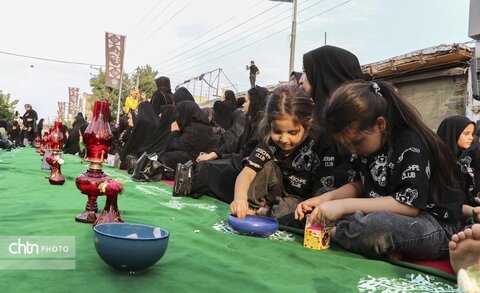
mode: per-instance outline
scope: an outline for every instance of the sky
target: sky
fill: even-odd
[[[249,88],[248,72],[245,67],[253,59],[260,71],[256,84],[264,86],[288,80],[290,55],[290,42],[293,3],[265,0],[144,0],[140,1],[114,0],[17,0],[0,2],[0,91],[20,101],[16,109],[21,113],[25,112],[23,105],[30,102],[39,116],[53,122],[56,116],[59,101],[68,101],[68,87],[79,87],[81,93],[90,92],[89,79],[99,73],[97,68],[105,65],[105,31],[126,36],[124,72],[131,73],[139,66],[151,65],[161,75],[171,77],[172,88],[203,73],[221,68],[220,87],[242,92]],[[472,40],[468,36],[469,0],[298,0],[294,70],[302,71],[302,54],[326,44],[342,47],[355,54],[362,65],[387,59],[414,51],[442,44],[464,43]]]

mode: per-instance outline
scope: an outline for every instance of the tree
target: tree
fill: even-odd
[[[100,71],[99,75],[90,79],[90,85],[92,88],[92,97],[87,106],[92,107],[94,101],[106,101],[110,103],[110,110],[112,119],[116,118],[118,106],[118,96],[119,90],[110,88],[105,85],[105,72]],[[127,74],[123,74],[122,87],[122,95],[120,103],[120,108],[122,108],[125,101],[126,95],[128,95],[131,87],[131,82]]]
[[[130,93],[131,89],[136,86],[137,76],[138,78],[138,86],[141,93],[144,93],[147,98],[150,98],[156,90],[155,77],[158,73],[156,70],[155,72],[149,64],[144,67],[138,67],[136,71],[129,78],[128,74],[123,74],[122,87],[122,94],[120,108],[122,110],[126,98]],[[108,101],[110,104],[111,116],[114,120],[117,114],[118,100],[118,90],[110,88],[105,86],[105,72],[101,71],[99,75],[90,79],[90,84],[92,88],[92,97],[87,105],[87,107],[93,108],[93,102],[99,100]]]
[[[12,101],[10,101],[10,94],[4,94],[2,90],[0,90],[0,120],[5,120],[9,121],[13,119],[12,118],[14,114],[14,110],[19,101],[20,100],[16,99]]]
[[[139,91],[144,94],[148,98],[149,98],[153,95],[156,90],[155,78],[158,73],[158,71],[154,71],[150,65],[146,65],[145,67],[138,67],[134,74],[133,72],[132,80],[135,84],[133,85],[136,85],[137,77],[139,81]]]

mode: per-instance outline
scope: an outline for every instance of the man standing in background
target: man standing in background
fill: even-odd
[[[24,138],[28,139],[28,142],[33,145],[32,143],[35,138],[35,130],[36,122],[38,118],[36,111],[31,108],[33,107],[29,104],[25,104],[24,107],[26,111],[23,116],[24,134]]]
[[[247,65],[246,68],[248,70],[250,70],[250,74],[249,76],[251,87],[252,88],[254,88],[256,83],[256,75],[260,74],[259,73],[259,70],[257,66],[255,64],[253,60],[250,62],[250,66]]]

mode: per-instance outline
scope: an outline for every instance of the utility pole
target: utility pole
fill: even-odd
[[[292,22],[291,31],[290,53],[290,57],[289,68],[288,77],[290,77],[291,72],[294,71],[295,52],[296,36],[296,27],[297,7],[297,0],[272,0],[270,1],[285,2],[292,2],[293,4]]]
[[[290,60],[288,76],[290,76],[291,72],[294,71],[295,52],[296,36],[296,25],[297,5],[297,0],[293,0],[293,12],[292,21],[291,36],[290,55]]]

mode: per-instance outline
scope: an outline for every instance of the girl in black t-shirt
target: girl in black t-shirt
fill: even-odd
[[[281,224],[294,225],[293,213],[298,203],[314,195],[319,188],[334,188],[334,181],[333,170],[337,159],[333,145],[327,137],[318,133],[312,129],[313,121],[313,105],[311,99],[301,95],[297,88],[286,86],[279,86],[269,97],[266,107],[265,116],[259,128],[265,138],[257,146],[248,158],[245,166],[238,176],[235,183],[234,199],[230,206],[232,214],[240,218],[244,218],[246,214],[255,214],[264,215],[278,219]]]
[[[413,259],[434,259],[448,256],[448,244],[451,236],[460,229],[462,213],[462,195],[457,185],[454,161],[447,147],[434,132],[427,127],[414,107],[400,96],[392,86],[385,82],[373,82],[355,81],[343,85],[333,93],[324,110],[325,127],[335,140],[347,147],[352,154],[351,162],[356,172],[356,180],[337,189],[300,203],[296,211],[296,218],[302,219],[307,212],[312,212],[307,222],[317,222],[321,225],[333,226],[331,233],[332,239],[346,249],[372,257],[404,258]]]

